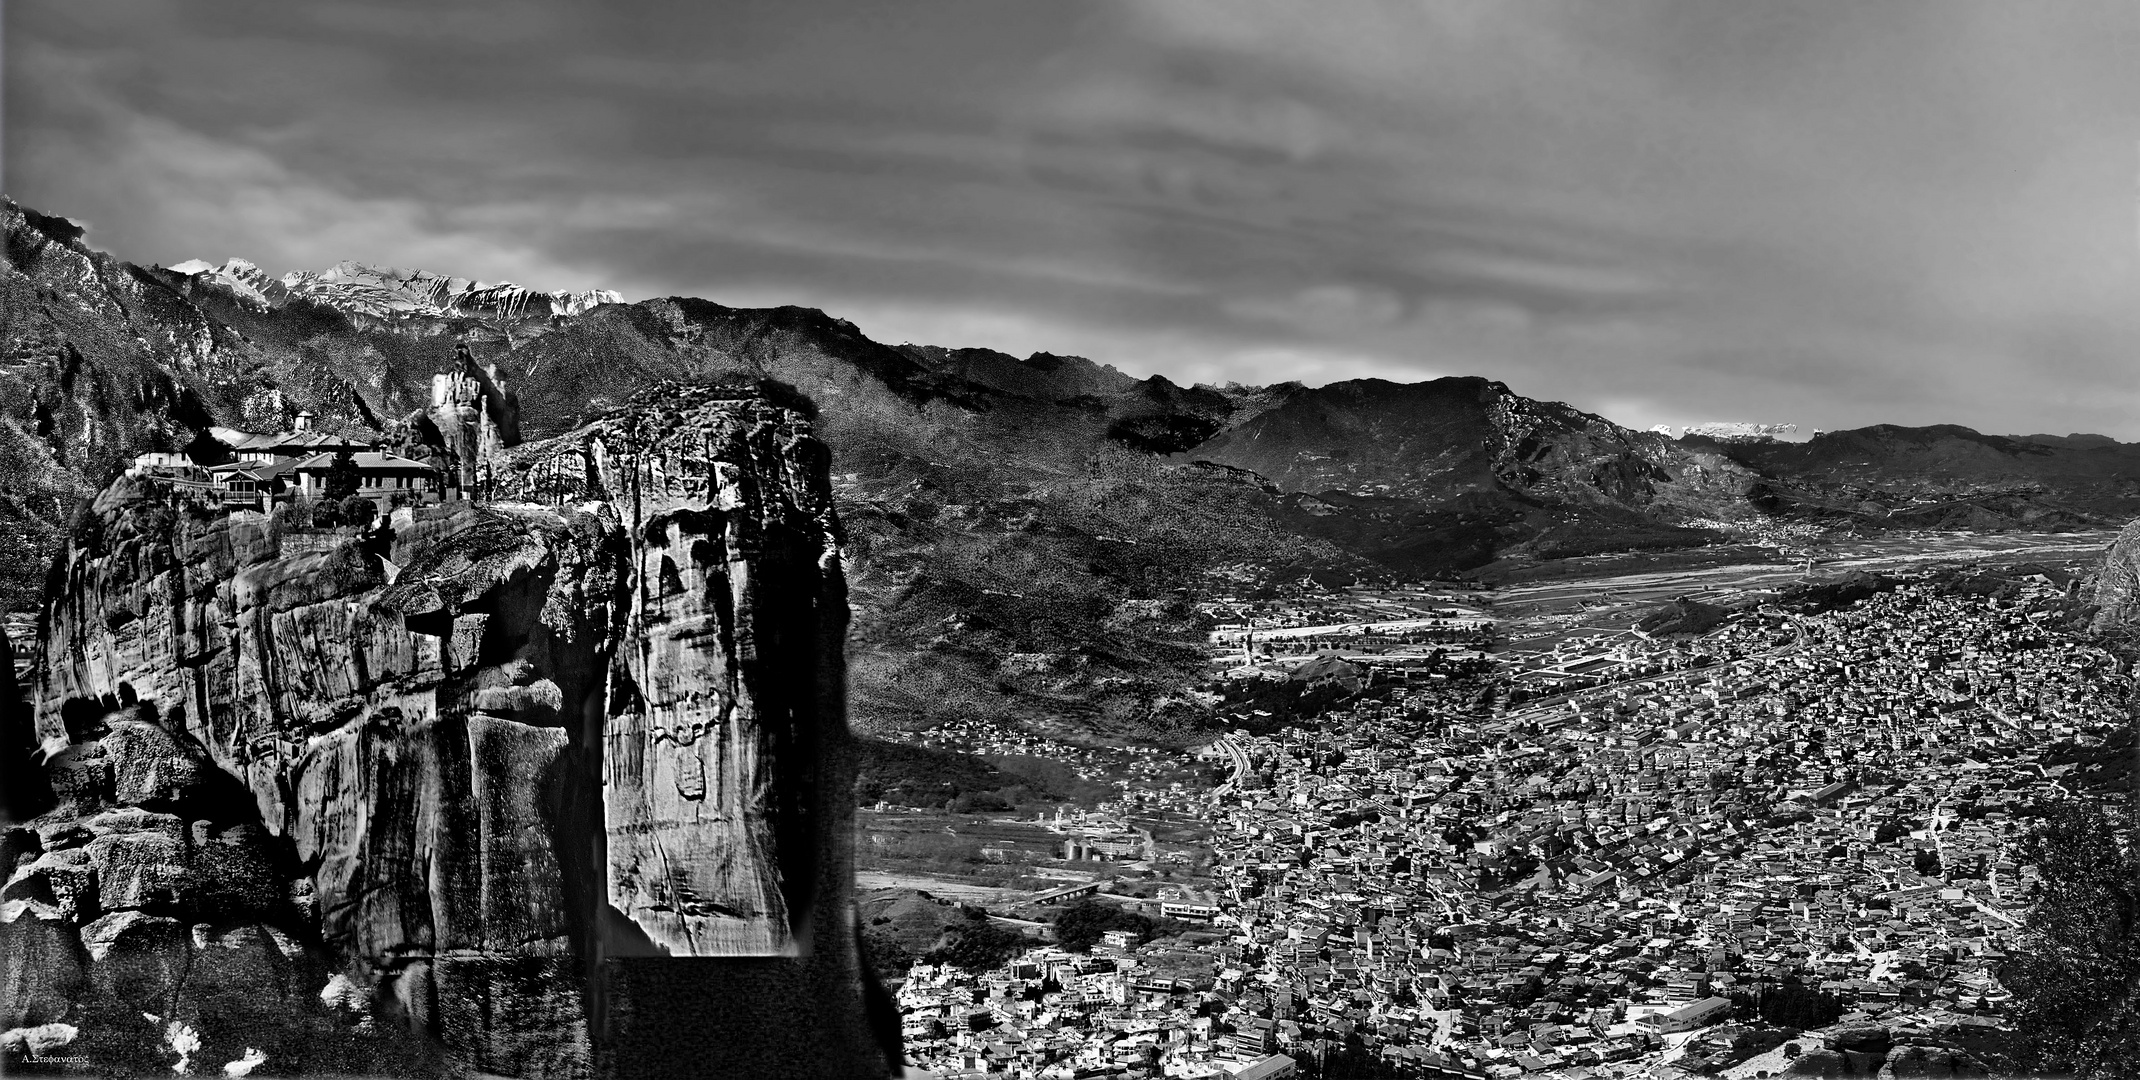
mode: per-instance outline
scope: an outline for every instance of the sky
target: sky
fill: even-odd
[[[138,263],[243,257],[274,273],[353,260],[553,288],[614,288],[630,299],[687,294],[734,306],[818,306],[883,341],[1073,354],[1187,384],[1482,375],[1637,426],[1742,420],[1830,428],[1953,422],[2000,434],[2098,432],[2140,441],[2140,4],[1950,0],[1722,3],[1716,0],[1300,2],[582,3],[15,1],[4,11],[4,191],[23,204],[85,223],[91,244]]]

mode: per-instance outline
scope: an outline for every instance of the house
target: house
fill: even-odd
[[[293,461],[284,460],[267,464],[245,461],[212,467],[206,470],[226,509],[265,509],[274,496],[283,490]]]
[[[375,450],[373,442],[311,430],[312,412],[302,412],[297,415],[292,431],[272,433],[253,433],[221,428],[213,429],[212,434],[230,446],[238,461],[266,464],[282,459],[303,458],[322,453],[357,452]]]
[[[198,471],[189,455],[182,452],[154,451],[137,454],[132,465],[126,472],[132,476],[153,475],[176,476],[191,476]]]
[[[348,455],[358,474],[357,494],[382,501],[396,493],[404,493],[418,501],[430,501],[430,497],[440,489],[440,471],[425,463],[386,452],[357,452]],[[322,453],[304,459],[289,467],[296,492],[302,497],[315,499],[324,497],[330,476],[340,455]]]

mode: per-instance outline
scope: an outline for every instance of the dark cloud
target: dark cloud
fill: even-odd
[[[1071,352],[1188,381],[1486,374],[1638,424],[1744,418],[1830,426],[1957,421],[1993,431],[2094,430],[2140,439],[2131,368],[2140,340],[2134,204],[2140,68],[2130,64],[2140,12],[2118,3],[1764,3],[1459,0],[1319,7],[1255,0],[1121,4],[317,4],[79,0],[7,10],[7,191],[31,205],[87,220],[98,244],[142,262],[243,255],[276,272],[356,259],[561,286],[825,307],[885,339]]]

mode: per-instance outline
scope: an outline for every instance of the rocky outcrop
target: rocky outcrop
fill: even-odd
[[[454,1057],[488,1073],[571,1076],[587,1069],[584,956],[594,920],[585,897],[568,884],[593,868],[569,835],[598,821],[591,767],[575,759],[577,725],[602,713],[608,666],[620,634],[622,528],[608,507],[503,510],[463,503],[397,514],[385,529],[307,554],[284,554],[285,536],[263,519],[203,518],[125,481],[106,492],[63,563],[39,672],[37,734],[55,753],[46,772],[76,818],[103,802],[210,818],[206,830],[169,815],[111,826],[109,814],[88,819],[87,859],[27,870],[59,899],[89,891],[96,902],[71,913],[85,921],[108,909],[174,916],[173,935],[283,898],[278,859],[298,882],[305,927],[386,1013],[437,1035]]]
[[[866,1027],[853,919],[851,834],[854,757],[845,721],[844,642],[848,617],[826,450],[790,410],[728,391],[667,386],[630,408],[559,438],[521,448],[499,464],[500,495],[551,505],[597,497],[616,507],[629,539],[632,594],[602,739],[605,878],[608,907],[621,918],[602,939],[613,1061],[627,1072],[655,1058],[687,1063],[714,1054],[753,1074],[848,1076],[881,1072],[885,1060]],[[678,966],[662,957],[773,957],[761,963]],[[721,1018],[695,1028],[673,1022],[678,1006]],[[798,1045],[794,1030],[821,1031],[822,1041]]]
[[[7,830],[0,854],[8,876],[0,891],[0,1030],[0,1058],[12,1069],[51,1056],[82,1058],[110,1070],[143,1075],[191,1064],[217,1065],[255,1054],[289,1072],[393,1072],[422,1067],[432,1056],[423,1041],[368,1021],[366,1012],[340,1016],[316,995],[334,961],[311,916],[312,889],[285,844],[265,830],[248,794],[183,733],[168,729],[152,703],[136,703],[98,716],[74,710],[77,735],[47,761],[59,802]]]
[[[2087,600],[2097,608],[2092,628],[2099,633],[2127,635],[2140,628],[2140,519],[2126,525],[2107,550],[2089,582]]]
[[[1793,1059],[1783,1075],[1836,1078],[1867,1077],[1969,1078],[2008,1074],[2004,1052],[2005,1035],[1998,1029],[1977,1027],[1949,1020],[1929,1024],[1910,1022],[1895,1024],[1866,1023],[1838,1025],[1821,1036],[1820,1045]]]
[[[36,671],[34,732],[54,805],[8,837],[17,868],[8,886],[8,1008],[0,1028],[73,1023],[84,1040],[175,1038],[84,1004],[115,994],[172,1023],[186,988],[273,983],[346,1041],[419,1031],[452,1068],[521,1077],[632,1073],[680,1020],[729,1045],[808,1046],[772,1072],[790,1075],[881,1075],[885,1056],[866,1035],[852,925],[842,651],[846,612],[824,452],[792,413],[757,400],[677,394],[513,455],[501,501],[400,510],[370,532],[299,537],[260,517],[216,518],[124,479],[99,497],[55,572]],[[676,974],[676,956],[777,957],[744,968]],[[205,1005],[189,1023],[220,1053],[227,1023]]]

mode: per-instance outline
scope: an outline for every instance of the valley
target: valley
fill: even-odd
[[[2130,740],[2112,645],[2140,607],[2140,561],[2117,526],[2140,511],[2140,447],[2093,436],[1995,436],[1951,426],[1825,432],[1809,442],[1636,430],[1486,378],[1186,387],[1078,357],[878,342],[826,312],[527,289],[353,264],[271,280],[243,263],[132,266],[91,248],[73,222],[2,203],[0,525],[17,553],[0,583],[11,661],[9,784],[36,795],[9,834],[8,930],[51,972],[14,981],[9,1025],[93,1019],[79,1046],[133,1065],[164,1064],[169,1048],[112,1024],[156,997],[237,1062],[254,1016],[178,976],[218,919],[251,928],[217,946],[258,960],[230,985],[298,987],[305,1009],[264,1053],[325,1068],[431,1053],[499,1075],[583,1076],[600,1035],[588,1027],[598,960],[704,954],[766,958],[793,980],[863,962],[898,998],[827,997],[828,1025],[902,1032],[910,1059],[944,1074],[1212,1076],[1306,1061],[1319,1073],[1505,1078],[1543,1070],[1735,1069],[1789,1037],[1822,1054],[1889,1042],[1996,1061],[2002,956],[2033,880],[2008,849],[2052,796],[2115,784]],[[226,897],[204,859],[238,860],[250,894]],[[449,1025],[429,1002],[520,1007]],[[861,941],[803,956],[797,941],[844,941],[850,888]]]
[[[1253,613],[1208,600],[1244,621],[1212,632],[1213,652],[1238,650],[1256,624],[1260,654],[1214,662],[1210,694],[1243,680],[1345,679],[1341,696],[1275,727],[1253,701],[1218,706],[1234,729],[1193,754],[1226,767],[1202,785],[1124,783],[1120,799],[1026,821],[921,815],[901,828],[974,844],[967,859],[1002,891],[945,892],[990,926],[1040,938],[977,957],[957,944],[986,937],[979,923],[935,922],[892,973],[915,1061],[943,1076],[978,1071],[1041,1077],[1144,1066],[1180,1076],[1223,1075],[1270,1059],[1391,1076],[1656,1075],[1659,1068],[1744,1076],[1786,1042],[1796,1054],[1931,1047],[1957,1069],[1998,1067],[2003,1001],[1997,963],[2030,899],[2033,868],[2014,861],[2015,831],[2053,797],[2128,782],[2132,741],[2117,663],[2089,638],[2074,592],[2113,539],[2104,534],[1890,537],[1840,544],[1820,557],[1621,574],[1608,558],[1551,581],[1460,593],[1367,589],[1272,599]],[[1377,627],[1419,628],[1427,612],[1491,629],[1468,669],[1355,645]],[[1211,920],[1170,926],[1145,920],[1101,944],[1055,943],[1066,892],[1125,917],[1210,896]],[[1170,866],[1134,840],[1138,816],[1161,807],[1212,826]],[[889,886],[884,825],[863,823],[864,881]],[[884,906],[971,878],[910,880],[863,895]],[[1095,842],[1084,862],[1045,849],[1069,820]],[[1712,1014],[1685,1025],[1674,1018],[1699,1006]]]

